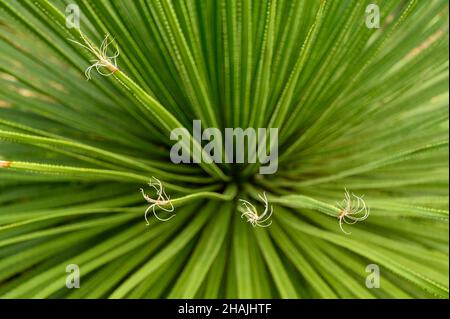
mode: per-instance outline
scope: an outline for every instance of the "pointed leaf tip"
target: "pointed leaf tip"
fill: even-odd
[[[11,163],[10,161],[0,161],[0,168],[5,168],[10,167]]]

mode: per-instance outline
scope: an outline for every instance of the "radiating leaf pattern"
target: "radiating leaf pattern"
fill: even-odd
[[[255,0],[0,0],[0,298],[449,298],[448,157],[448,1],[379,0],[381,28],[365,27],[366,7],[373,1]],[[279,128],[279,166],[276,175],[258,175],[258,163],[240,164],[201,163],[176,165],[170,161],[170,131],[181,126],[190,129],[197,118],[204,127]],[[139,191],[154,176],[163,182],[177,215],[165,223],[151,217],[146,227],[143,214],[148,206]],[[346,189],[362,197],[371,211],[368,219],[346,227],[351,236],[340,231],[338,202],[342,202]],[[269,228],[252,227],[242,215],[240,198],[262,207],[257,195],[265,192],[274,210]],[[88,82],[84,73],[97,57],[76,42],[100,47],[107,34],[114,39],[105,55],[118,50],[117,66],[102,75],[93,68]],[[66,265],[77,264],[81,272],[81,288],[66,288]],[[81,12],[79,29],[66,27],[66,7],[75,3]],[[381,277],[379,289],[366,288],[367,265],[378,265]],[[188,142],[201,153],[201,146],[191,135]]]

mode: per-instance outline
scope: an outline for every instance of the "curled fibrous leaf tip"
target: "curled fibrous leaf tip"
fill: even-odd
[[[273,206],[269,205],[267,197],[264,191],[263,195],[257,194],[264,204],[265,208],[262,214],[260,215],[254,205],[247,201],[242,199],[239,199],[245,209],[244,213],[242,213],[241,218],[245,217],[250,224],[254,227],[258,226],[259,227],[268,227],[273,223],[270,219],[273,213]]]
[[[352,234],[344,230],[343,224],[354,224],[358,222],[363,221],[368,218],[370,212],[370,208],[366,204],[362,196],[358,196],[354,194],[350,194],[346,188],[345,191],[344,200],[340,203],[336,203],[340,210],[340,212],[338,216],[340,229],[346,234]]]
[[[0,161],[0,168],[6,168],[11,166],[12,162],[8,161]]]
[[[81,46],[86,49],[90,52],[95,55],[96,59],[92,60],[93,64],[88,67],[85,71],[86,78],[91,80],[91,73],[92,69],[96,69],[98,73],[104,76],[109,76],[113,74],[118,70],[117,63],[117,59],[120,54],[119,50],[117,46],[115,46],[116,52],[112,55],[108,55],[108,47],[114,42],[114,38],[110,37],[110,35],[106,33],[105,37],[100,46],[100,48],[95,47],[81,32],[80,35],[83,40],[84,44],[70,39],[69,40]],[[105,68],[109,71],[107,73],[101,68]]]
[[[144,189],[141,188],[140,190],[144,198],[150,205],[146,210],[144,215],[145,219],[147,225],[149,225],[148,217],[147,216],[149,211],[151,210],[156,218],[161,221],[168,221],[176,215],[174,214],[167,218],[160,218],[156,212],[156,207],[166,212],[172,213],[174,211],[174,207],[170,199],[170,196],[167,195],[165,191],[162,182],[158,179],[153,176],[148,185],[156,191],[156,199],[152,198],[145,193]]]

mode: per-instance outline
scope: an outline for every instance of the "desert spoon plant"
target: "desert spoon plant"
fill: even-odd
[[[344,1],[286,0],[138,0],[134,1],[86,0],[0,0],[0,298],[445,298],[449,298],[448,157],[448,2],[444,0],[423,1],[411,0]],[[188,131],[194,119],[211,128],[278,128],[278,171],[270,176],[258,174],[259,163],[219,163],[195,160],[193,164],[174,163],[170,160],[171,130],[187,127],[185,148],[194,148],[196,154],[206,155],[202,144]],[[69,264],[80,269],[79,289],[67,285]],[[369,285],[372,276],[378,276],[379,285]]]

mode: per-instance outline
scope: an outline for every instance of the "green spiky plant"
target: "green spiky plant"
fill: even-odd
[[[448,298],[448,48],[448,4],[446,0],[422,1],[339,1],[237,0],[29,1],[0,0],[0,297],[5,298],[353,298]],[[179,127],[191,128],[193,119],[200,119],[205,127],[279,128],[279,168],[275,175],[258,175],[258,164],[173,164],[169,158],[171,129]],[[150,215],[148,227],[143,216],[149,205],[138,190],[153,178],[161,180],[176,215],[165,223]],[[339,226],[345,189],[364,198],[371,216],[356,224]],[[265,192],[274,210],[269,227],[254,227],[245,219],[241,198],[250,202],[260,212],[264,209],[258,195]],[[78,264],[81,276],[79,290],[66,288],[67,265]],[[366,27],[366,7],[373,2],[380,8],[380,28]],[[366,286],[367,265],[379,266],[381,287],[370,289]],[[81,13],[79,28],[67,24],[68,4],[77,4]],[[106,33],[115,38],[104,53],[111,57],[118,48],[119,56],[110,59],[98,52]],[[144,189],[152,199],[157,197],[148,186]],[[168,212],[156,211],[166,218]]]

